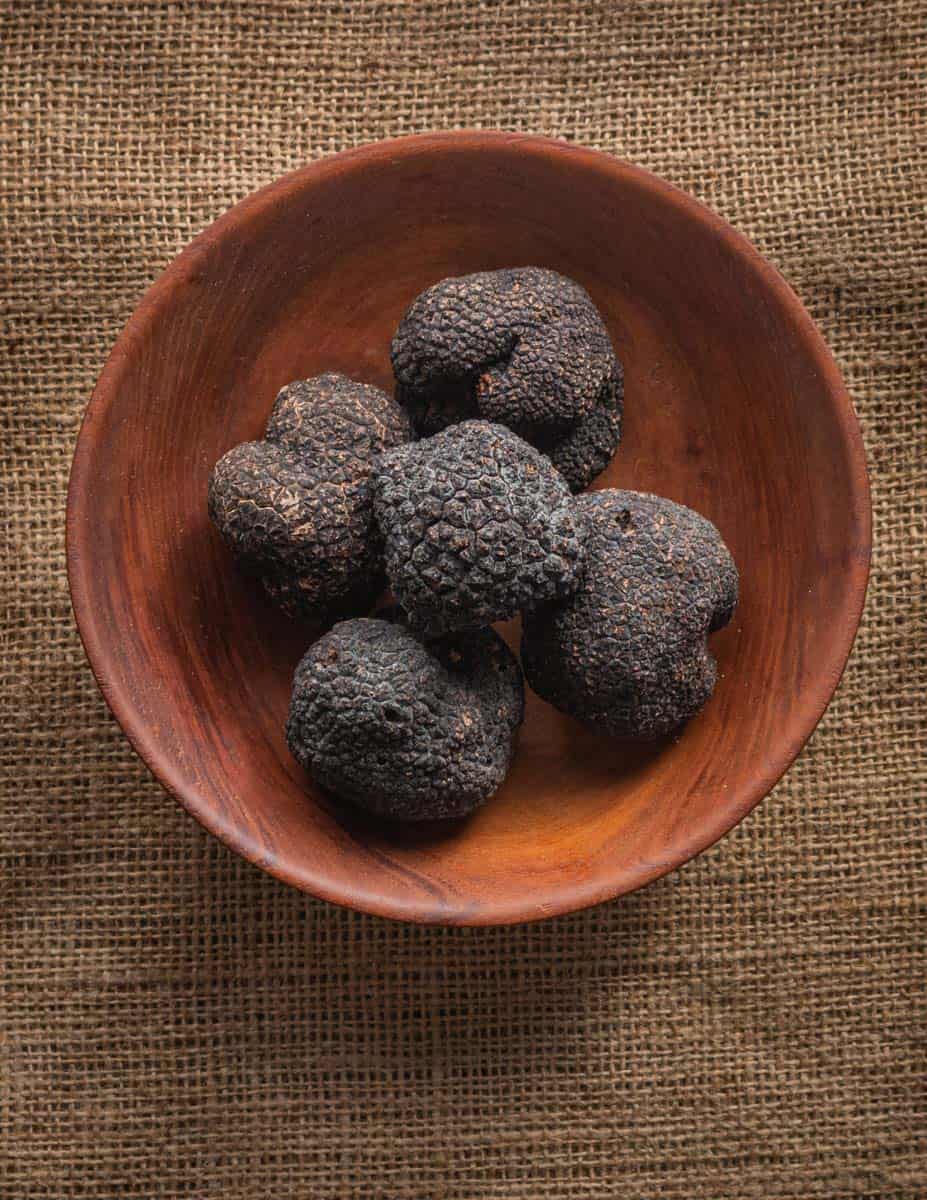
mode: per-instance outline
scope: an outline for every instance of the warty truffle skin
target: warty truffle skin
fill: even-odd
[[[239,444],[222,457],[212,472],[207,500],[210,517],[242,568],[259,577],[267,593],[287,614],[323,619],[369,610],[384,585],[381,543],[374,524],[369,479],[374,456],[409,439],[411,431],[406,414],[390,397],[376,388],[332,373],[286,385],[279,393],[268,422],[265,440]]]
[[[512,760],[516,734],[524,713],[524,693],[521,670],[512,652],[491,628],[425,642],[401,622],[362,617],[337,624],[311,647],[296,669],[286,734],[291,753],[321,787],[369,811],[393,818],[418,821],[462,817],[483,803],[501,786]]]
[[[709,699],[716,681],[717,665],[707,646],[706,636],[729,622],[737,601],[739,572],[715,525],[693,510],[658,496],[630,491],[605,490],[576,498],[585,518],[587,535],[583,584],[566,603],[546,605],[525,617],[521,650],[522,663],[528,683],[543,699],[607,735],[649,739],[676,732]]]
[[[549,457],[574,494],[580,492],[609,465],[620,441],[622,427],[623,399],[623,371],[620,364],[616,362],[613,376],[601,394],[598,403],[589,413],[565,430],[535,426],[525,431],[528,440]]]
[[[610,461],[620,440],[623,399],[623,371],[601,318],[587,292],[574,281],[551,270],[535,267],[520,267],[444,279],[421,293],[406,312],[393,338],[391,353],[398,401],[408,408],[416,431],[425,437],[469,416],[504,423],[550,456],[574,492],[582,490]]]
[[[375,517],[382,536],[389,584],[411,627],[430,634],[481,627],[542,602],[568,595],[578,584],[583,554],[583,532],[569,489],[549,460],[505,427],[483,421],[465,421],[429,438],[396,448],[377,459],[371,478]]]
[[[265,439],[280,445],[301,449],[305,456],[331,467],[369,464],[380,452],[410,439],[411,431],[407,415],[387,393],[372,385],[355,381],[335,373],[326,373],[307,380],[298,380],[283,387],[279,392],[267,423]]]

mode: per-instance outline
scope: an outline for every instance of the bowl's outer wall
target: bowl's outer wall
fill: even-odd
[[[631,890],[686,860],[727,831],[764,795],[797,753],[832,695],[852,643],[864,596],[870,541],[868,493],[859,432],[834,364],[800,304],[773,269],[717,217],[667,185],[614,159],[543,140],[483,133],[405,139],[338,156],[288,177],[241,204],[198,239],[150,290],[116,346],[91,402],[76,452],[69,498],[69,570],[77,620],[102,691],[134,744],[160,779],[206,827],[260,866],[317,895],[392,917],[456,923],[514,922],[563,912]],[[206,519],[205,494],[211,466],[233,444],[259,436],[277,390],[286,381],[331,369],[390,388],[389,341],[399,317],[418,290],[444,276],[517,264],[547,265],[580,280],[600,307],[626,369],[626,424],[621,450],[597,484],[656,491],[705,512],[720,528],[742,571],[741,602],[730,628],[712,639],[721,674],[715,696],[679,740],[656,749],[635,749],[601,740],[531,696],[514,769],[499,795],[453,835],[397,834],[356,814],[345,815],[318,794],[288,754],[283,737],[291,674],[313,633],[276,615],[233,567]]]

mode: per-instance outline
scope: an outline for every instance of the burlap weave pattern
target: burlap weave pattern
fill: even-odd
[[[0,1199],[256,1197],[375,1200],[900,1197],[927,1196],[925,876],[925,583],[927,287],[927,8],[923,2],[526,2],[520,3],[87,2],[8,0],[0,6],[0,343],[3,652],[0,658]],[[290,891],[219,848],[152,783],[103,706],[72,625],[63,561],[63,497],[80,414],[109,348],[148,282],[196,232],[242,195],[307,160],[382,136],[461,125],[548,133],[608,150],[655,170],[719,210],[777,264],[815,314],[842,367],[862,420],[872,471],[876,545],[867,615],[841,690],[812,742],[781,786],[734,834],[683,871],[622,902],[539,926],[485,931],[412,929],[341,911]]]

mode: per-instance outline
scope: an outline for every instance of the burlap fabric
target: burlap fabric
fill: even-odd
[[[1,9],[0,236],[2,240],[2,776],[0,934],[0,1198],[81,1197],[356,1198],[360,1200],[899,1197],[927,1196],[925,1113],[925,676],[925,367],[927,9],[921,0],[886,3],[384,3],[5,3]],[[197,231],[245,193],[309,159],[386,135],[461,125],[544,132],[602,148],[647,166],[704,199],[746,233],[795,285],[835,349],[861,416],[872,469],[877,547],[866,619],[844,682],[817,735],[782,785],[734,834],[685,870],[622,902],[539,926],[485,931],[411,929],[339,910],[294,893],[218,847],[153,784],[103,706],[71,622],[62,549],[65,487],[80,414],[110,346],[148,282]]]

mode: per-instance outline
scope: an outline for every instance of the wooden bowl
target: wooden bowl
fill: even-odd
[[[281,879],[322,898],[392,918],[451,924],[506,924],[563,913],[628,892],[679,866],[727,832],[764,796],[793,760],[826,707],[845,665],[863,605],[870,549],[870,510],[863,450],[856,420],[836,366],[796,295],[741,236],[700,204],[651,175],[605,155],[538,138],[491,133],[454,133],[409,138],[360,148],[299,170],[240,203],[194,241],[147,293],[116,344],[90,402],[76,449],[68,499],[68,567],[75,614],[87,653],[106,700],[141,757],[191,814],[231,848]],[[235,569],[206,518],[206,484],[213,464],[231,445],[260,435],[276,392],[285,382],[332,369],[390,389],[389,343],[399,318],[417,291],[445,276],[522,264],[549,266],[582,282],[604,315],[627,373],[625,434],[613,464],[596,484],[655,491],[694,507],[716,522],[741,568],[742,596],[732,626],[711,640],[721,673],[715,696],[677,741],[638,749],[596,736],[530,695],[514,769],[500,792],[468,822],[438,829],[406,831],[342,808],[316,790],[289,755],[283,735],[292,671],[315,632],[279,616]]]

